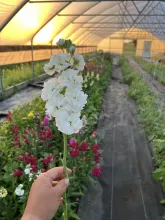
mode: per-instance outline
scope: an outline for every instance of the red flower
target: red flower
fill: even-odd
[[[16,125],[14,125],[12,129],[14,133],[14,134],[18,134],[18,126]]]
[[[96,166],[92,171],[92,175],[98,177],[102,176],[101,175],[102,168],[100,167],[97,168]]]
[[[81,151],[85,152],[88,148],[88,144],[87,143],[83,141],[81,144]]]
[[[39,135],[40,139],[44,142],[48,141],[47,140],[47,139],[51,139],[53,136],[52,132],[50,128],[47,128],[43,130],[40,130]]]
[[[13,143],[15,148],[18,148],[20,145],[20,139],[18,135],[14,136],[14,138]]]
[[[12,119],[12,114],[9,110],[7,117],[7,119],[10,123]]]
[[[21,169],[17,169],[15,171],[14,169],[14,174],[15,178],[17,176],[22,176],[23,175],[23,171]]]
[[[41,171],[43,173],[47,171],[46,169],[42,168]]]
[[[35,164],[33,165],[31,165],[32,172],[35,172],[36,174],[37,170],[37,165]]]
[[[98,163],[99,163],[100,157],[102,156],[101,153],[97,153],[94,157],[95,162]]]
[[[55,155],[53,154],[51,155],[50,155],[43,159],[43,163],[44,165],[48,165],[49,163],[53,162],[53,161],[55,157]]]
[[[25,153],[24,155],[20,155],[17,159],[23,161],[25,165],[26,163],[26,165],[29,164],[30,164],[33,172],[37,172],[37,164],[38,158],[34,156],[29,153]]]
[[[75,149],[72,149],[71,154],[70,154],[72,158],[73,158],[79,155],[79,151]]]
[[[92,146],[92,150],[94,154],[97,154],[99,151],[99,147],[100,149],[99,145],[95,144]]]

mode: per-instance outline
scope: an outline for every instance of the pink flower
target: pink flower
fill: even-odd
[[[21,169],[17,169],[15,171],[14,169],[14,174],[15,178],[17,176],[22,176],[23,175],[23,171]]]
[[[51,155],[50,155],[43,159],[43,163],[44,165],[48,165],[49,163],[53,162],[53,161],[55,157],[55,155],[53,154]]]
[[[101,175],[102,168],[100,167],[95,167],[92,171],[92,175],[98,177],[102,176]]]
[[[50,118],[47,114],[46,116],[45,114],[44,119],[42,123],[43,126],[49,126],[49,122]]]
[[[97,133],[98,132],[94,131],[91,136],[91,137],[95,138],[97,134]]]
[[[81,144],[81,151],[83,151],[83,152],[87,150],[88,149],[88,145],[84,140]]]
[[[69,142],[70,146],[73,147],[75,146],[76,142],[77,141],[73,138],[71,138]]]

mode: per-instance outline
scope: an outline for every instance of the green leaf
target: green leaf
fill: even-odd
[[[77,197],[85,195],[81,192],[72,192],[72,194],[71,192],[69,196],[72,197]]]
[[[165,205],[165,199],[164,199],[160,201],[160,204]]]
[[[70,213],[69,217],[71,217],[78,220],[82,220],[78,217],[78,215],[72,212],[73,213]]]

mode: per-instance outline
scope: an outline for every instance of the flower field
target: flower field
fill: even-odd
[[[0,127],[0,139],[1,143],[0,150],[0,161],[3,161],[0,165],[0,180],[1,184],[0,193],[0,219],[8,220],[11,219],[20,219],[25,207],[31,185],[40,174],[53,167],[62,166],[63,148],[63,138],[62,134],[57,128],[54,120],[45,114],[45,102],[40,98],[36,98],[35,100],[16,109],[12,113],[8,112],[8,120],[3,122]],[[68,136],[67,149],[67,166],[73,170],[72,175],[70,178],[70,185],[67,192],[68,212],[69,219],[79,219],[76,213],[78,208],[80,198],[84,193],[86,189],[86,185],[89,180],[95,182],[100,175],[102,170],[101,165],[101,147],[97,142],[97,133],[96,131],[98,119],[104,94],[108,84],[111,71],[111,64],[107,56],[102,56],[98,58],[95,58],[85,65],[85,69],[80,73],[83,78],[83,90],[88,96],[87,103],[81,113],[81,117],[83,121],[83,128],[76,134]],[[61,206],[54,219],[61,219],[62,217],[63,209]],[[12,84],[6,82],[6,87]]]
[[[129,65],[128,60],[122,57],[121,56],[120,63],[124,76],[124,80],[129,86],[129,91],[128,95],[136,101],[138,108],[138,117],[139,121],[143,126],[143,128],[149,140],[152,141],[153,154],[155,162],[156,168],[155,166],[156,169],[153,174],[153,177],[157,180],[161,181],[162,183],[163,190],[165,191],[165,165],[164,161],[165,149],[165,116],[163,112],[159,110],[159,104],[156,99],[156,96],[151,92],[147,83],[141,78],[139,73]],[[165,204],[165,200],[161,200],[161,204]]]

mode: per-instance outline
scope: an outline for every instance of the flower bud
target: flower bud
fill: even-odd
[[[69,48],[69,52],[72,54],[74,54],[75,50],[75,46],[72,44]]]
[[[58,45],[56,46],[60,46],[59,47],[64,45],[65,44],[65,40],[63,39],[59,39],[59,40],[56,44]]]

